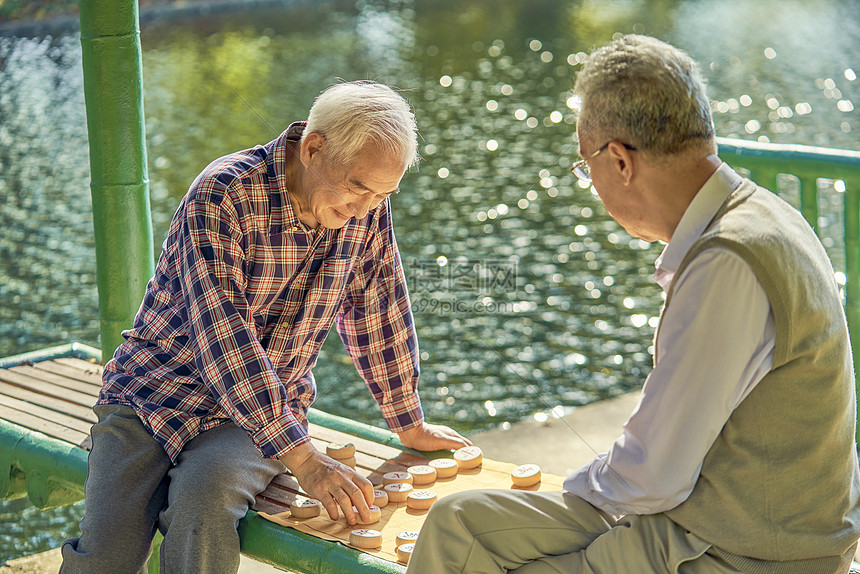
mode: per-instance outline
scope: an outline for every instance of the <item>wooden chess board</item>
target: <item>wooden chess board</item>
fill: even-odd
[[[381,509],[382,517],[378,523],[350,527],[342,516],[336,521],[332,521],[324,509],[319,517],[301,519],[290,516],[289,506],[297,497],[305,495],[294,478],[288,474],[282,474],[275,479],[269,487],[258,496],[254,508],[263,518],[320,538],[349,545],[350,532],[360,527],[381,531],[383,538],[381,549],[362,550],[393,562],[397,562],[395,538],[401,531],[420,531],[428,511],[407,508],[406,502],[390,503]],[[352,442],[356,447],[357,471],[378,487],[382,484],[382,475],[388,472],[399,471],[404,472],[410,466],[428,463],[427,458],[325,428],[311,426],[310,431],[314,446],[323,453],[327,444]],[[435,491],[440,499],[455,492],[487,488],[513,489],[510,471],[517,465],[485,459],[480,467],[461,471],[453,478],[438,479],[433,483],[415,487],[419,489]],[[541,484],[520,490],[549,491],[562,489],[563,478],[543,473]]]

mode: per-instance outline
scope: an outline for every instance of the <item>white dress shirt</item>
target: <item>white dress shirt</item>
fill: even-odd
[[[663,312],[655,347],[655,366],[643,385],[641,399],[609,452],[601,454],[564,480],[564,489],[612,515],[650,514],[672,509],[688,497],[696,484],[705,456],[733,411],[772,367],[775,338],[774,318],[766,294],[749,265],[734,253],[722,248],[709,248],[697,256],[678,279],[670,306]],[[697,193],[656,263],[655,281],[666,291],[691,245],[699,238],[729,194],[741,183],[741,178],[724,162]]]

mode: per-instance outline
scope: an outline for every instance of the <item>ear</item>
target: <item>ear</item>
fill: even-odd
[[[302,142],[300,155],[303,166],[308,166],[312,158],[318,153],[323,151],[326,143],[324,135],[319,132],[311,132],[307,134]]]
[[[636,172],[635,158],[633,153],[619,141],[613,141],[609,143],[607,150],[615,169],[625,185],[629,185],[633,179]]]

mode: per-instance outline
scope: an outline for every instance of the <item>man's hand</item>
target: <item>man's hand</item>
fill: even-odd
[[[426,451],[449,449],[457,449],[466,446],[472,445],[472,442],[452,429],[446,426],[432,424],[422,421],[421,424],[401,432],[398,434],[403,445],[417,450]]]
[[[362,522],[369,522],[370,518],[369,506],[374,500],[373,486],[367,479],[357,474],[353,469],[334,460],[319,452],[308,441],[278,458],[291,472],[309,496],[320,501],[332,520],[337,520],[339,505],[349,525],[353,525],[357,522],[353,506],[357,509]]]

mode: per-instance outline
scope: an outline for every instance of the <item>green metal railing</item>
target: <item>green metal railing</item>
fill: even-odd
[[[720,157],[735,168],[742,168],[748,171],[750,178],[760,185],[778,192],[780,176],[787,175],[796,178],[800,186],[799,210],[820,236],[819,221],[819,180],[832,180],[836,182],[834,189],[843,195],[844,219],[845,293],[845,309],[854,356],[855,373],[860,373],[860,152],[795,145],[768,144],[731,139],[718,138]],[[856,437],[860,443],[860,419],[858,419]],[[860,397],[860,381],[857,381],[857,393]]]

